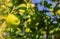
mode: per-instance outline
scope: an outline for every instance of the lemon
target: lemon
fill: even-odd
[[[27,27],[25,30],[27,33],[32,31],[30,29],[30,28]]]
[[[15,25],[19,25],[20,24],[20,20],[14,15],[13,14],[9,14],[6,20],[7,24]]]
[[[59,15],[60,15],[60,11],[59,9],[56,13]]]
[[[24,13],[25,11],[26,10],[21,10],[23,9],[19,10],[20,13]]]
[[[25,4],[21,4],[18,6],[22,7],[26,7],[26,5]]]

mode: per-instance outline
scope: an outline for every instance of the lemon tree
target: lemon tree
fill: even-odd
[[[49,35],[55,35],[53,36],[57,35],[56,32],[59,31],[60,31],[60,8],[59,10],[60,6],[60,5],[58,1],[57,0],[53,0],[49,1],[50,0],[46,1],[48,0],[40,0],[42,1],[38,0],[0,0],[0,6],[1,4],[0,9],[0,17],[1,19],[0,20],[1,26],[5,21],[7,26],[6,29],[4,31],[7,35],[5,36],[9,37],[7,36],[12,36],[10,38],[14,39],[18,38],[16,39],[46,39],[44,38],[49,39],[51,38],[49,37],[53,37]],[[0,28],[1,29],[4,29],[5,25],[3,28]],[[7,34],[8,32],[9,34],[10,35]],[[46,37],[43,36],[47,35],[46,36]]]

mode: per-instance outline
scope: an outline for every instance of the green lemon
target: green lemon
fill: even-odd
[[[20,20],[14,15],[13,14],[9,14],[6,20],[7,23],[13,25],[19,25],[20,24]]]

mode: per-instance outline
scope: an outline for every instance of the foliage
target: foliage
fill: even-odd
[[[41,1],[41,2],[38,0],[39,1],[35,0],[37,1],[32,0],[34,1],[30,0],[0,0],[0,25],[2,25],[4,21],[5,22],[6,22],[7,27],[6,28],[4,31],[5,32],[7,33],[5,34],[10,33],[9,35],[11,35],[13,37],[24,39],[30,38],[31,39],[44,39],[43,36],[44,35],[45,35],[46,33],[47,37],[46,39],[47,39],[49,35],[54,35],[56,31],[57,33],[58,29],[60,32],[60,12],[59,7],[60,9],[59,5],[60,6],[58,1],[56,0],[44,0],[46,1],[42,0]],[[57,3],[56,4],[56,5],[53,4]],[[4,28],[3,27],[3,29],[4,29]]]

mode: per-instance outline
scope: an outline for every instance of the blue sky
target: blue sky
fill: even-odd
[[[40,2],[43,0],[32,0],[32,3],[35,4],[37,3],[37,7],[39,11],[45,10],[49,11],[49,8],[45,7],[45,6],[40,4]],[[48,4],[52,4],[52,8],[54,8],[56,6],[57,2],[53,2],[50,0],[44,0],[47,1]]]
[[[42,11],[45,10],[50,11],[49,8],[45,7],[45,6],[40,4],[40,2],[43,0],[32,0],[33,5],[34,4],[38,3],[37,4],[38,11]],[[44,0],[47,1],[48,4],[53,4],[51,5],[53,9],[54,8],[58,2],[54,1],[56,2],[52,2],[51,0]],[[46,14],[50,16],[51,18],[55,18],[53,17],[51,12],[46,12]]]

